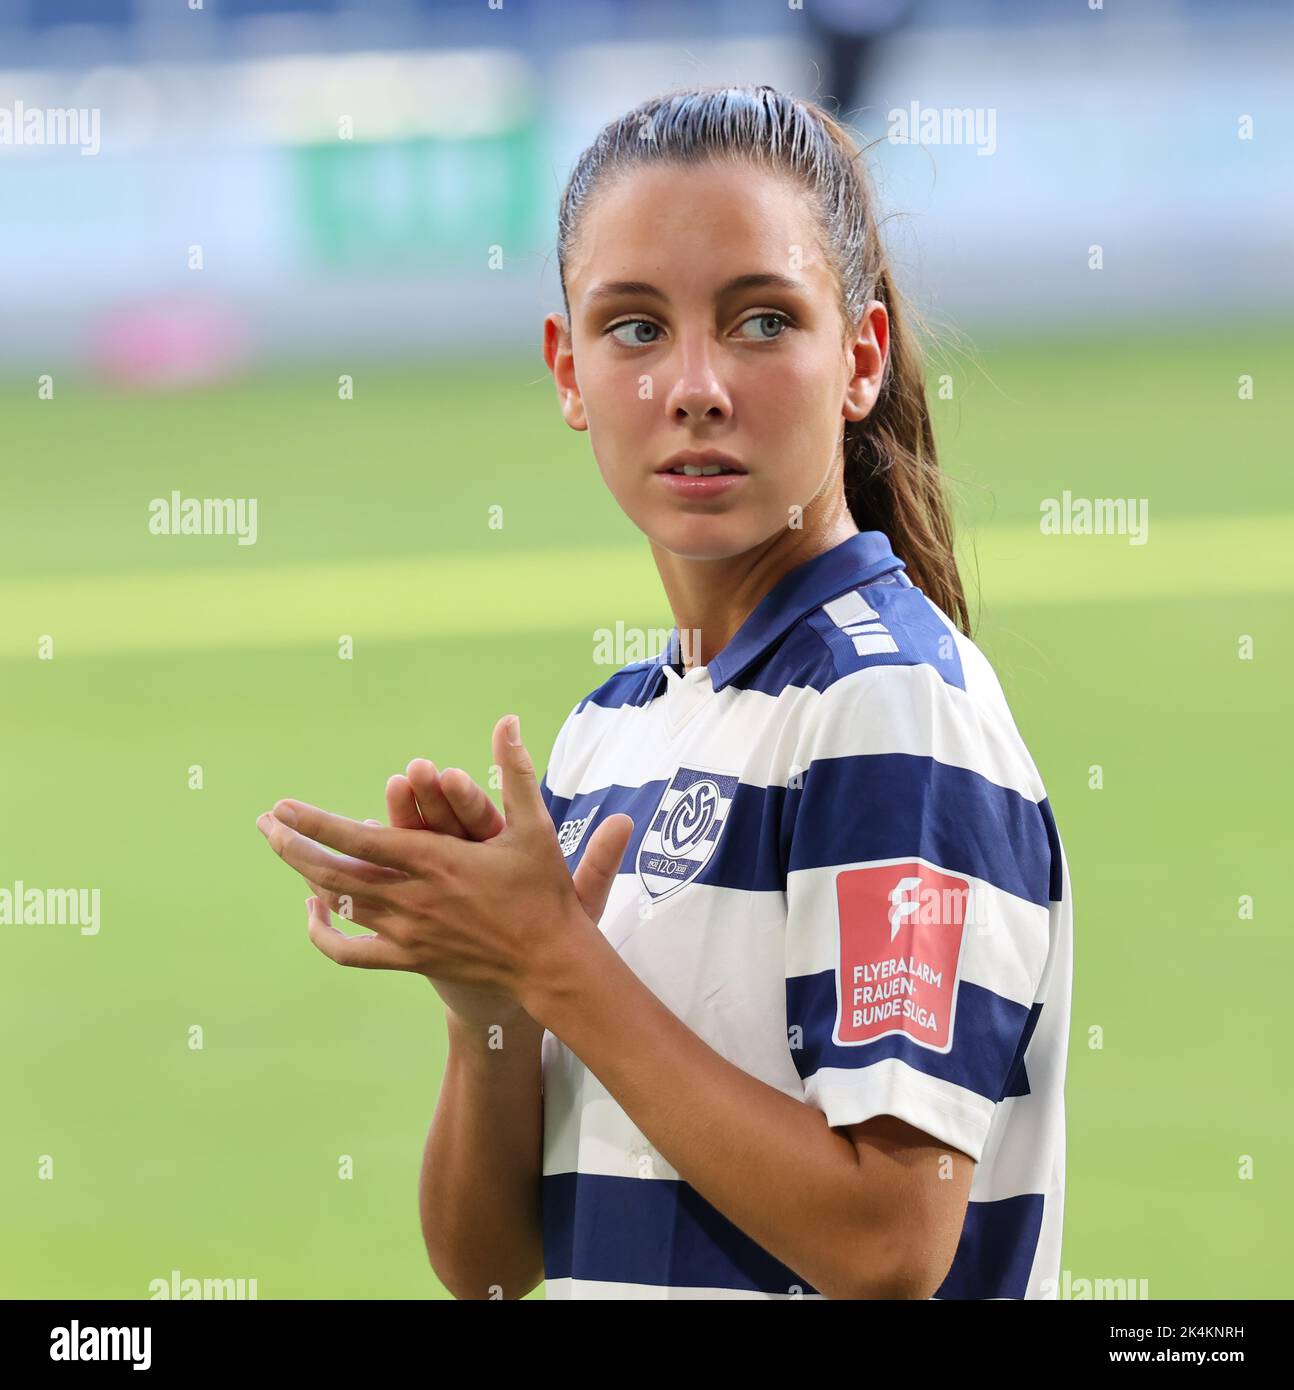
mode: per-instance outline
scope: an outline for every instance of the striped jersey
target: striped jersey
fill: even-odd
[[[909,578],[883,532],[860,532],[783,576],[709,664],[682,670],[677,629],[662,655],[624,666],[573,708],[559,731],[541,789],[572,872],[597,822],[620,811],[635,827],[599,926],[636,975],[709,1046],[742,1070],[822,1111],[832,1127],[892,1114],[977,1162],[959,1245],[936,1299],[1055,1298],[1059,1271],[1065,1167],[1064,1086],[1071,998],[1072,920],[1068,867],[1045,791],[987,658]],[[678,1175],[576,1055],[547,1030],[542,1045],[544,1103],[543,1222],[548,1298],[821,1298],[814,1288],[724,1217]]]

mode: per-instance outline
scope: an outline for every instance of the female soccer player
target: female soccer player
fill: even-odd
[[[511,715],[493,733],[504,814],[465,776],[418,760],[387,786],[391,825],[361,824],[288,800],[259,821],[275,850],[308,879],[310,940],[340,964],[422,972],[446,1002],[450,1054],[423,1162],[421,1219],[432,1266],[458,1297],[521,1297],[546,1277],[548,1297],[1054,1298],[1065,1180],[1063,1099],[1072,953],[1068,871],[1045,792],[988,662],[970,639],[917,353],[878,235],[870,191],[850,137],[819,107],[764,87],[673,92],[610,123],[578,161],[561,202],[558,248],[565,312],[546,319],[544,349],[567,425],[587,432],[605,484],[649,541],[676,624],[666,653],[622,668],[572,708],[540,784]],[[328,909],[342,910],[376,934],[352,938],[332,928]]]

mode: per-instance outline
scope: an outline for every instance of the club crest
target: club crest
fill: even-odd
[[[737,775],[702,768],[678,767],[663,793],[638,850],[637,873],[651,900],[656,901],[674,894],[695,879],[712,857],[725,824],[738,783]]]

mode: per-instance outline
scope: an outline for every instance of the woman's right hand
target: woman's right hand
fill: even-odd
[[[385,794],[390,825],[394,828],[421,829],[484,842],[504,829],[505,818],[488,796],[462,769],[451,768],[441,774],[431,761],[418,758],[410,762],[405,774],[394,774],[388,781]],[[448,1010],[468,1028],[482,1028],[514,1018],[522,1010],[516,1002],[502,995],[428,977]],[[594,837],[572,879],[578,899],[591,920],[599,922],[618,869],[601,850],[601,837]]]

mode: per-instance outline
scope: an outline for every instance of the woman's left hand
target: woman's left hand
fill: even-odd
[[[326,906],[372,929],[377,935],[350,937],[332,927],[323,913],[310,915],[309,937],[321,951],[339,964],[408,971],[506,995],[524,1006],[530,991],[559,969],[567,951],[596,948],[604,939],[579,900],[515,718],[508,715],[494,727],[493,756],[501,769],[505,827],[483,843],[429,831],[384,827],[337,816],[299,801],[283,800],[256,822],[278,855],[320,889]],[[599,825],[585,850],[616,872],[634,825],[626,815],[615,815]]]

